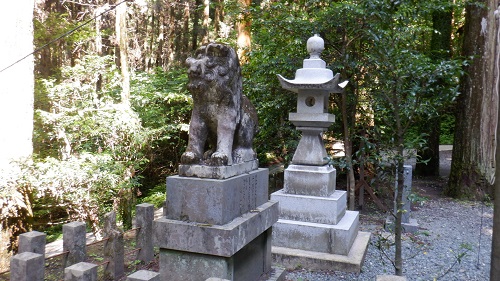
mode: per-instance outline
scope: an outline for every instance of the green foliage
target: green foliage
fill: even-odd
[[[99,217],[112,209],[117,210],[125,228],[130,227],[132,213],[141,184],[145,183],[150,187],[164,181],[164,176],[175,169],[186,142],[188,124],[191,107],[191,98],[185,87],[187,80],[186,70],[174,70],[167,72],[158,69],[154,74],[142,73],[132,75],[130,107],[121,101],[121,80],[112,57],[88,56],[78,59],[74,66],[61,68],[59,79],[39,79],[36,84],[37,108],[35,114],[34,140],[36,157],[19,164],[18,173],[10,173],[10,178],[2,178],[1,200],[2,210],[1,219],[12,227],[14,221],[22,221],[24,225],[15,226],[18,231],[25,231],[31,227],[42,228],[50,221],[63,223],[69,220],[87,221],[94,232],[99,231]],[[145,199],[159,206],[165,198],[164,188],[144,188]]]
[[[292,93],[282,90],[274,75],[281,74],[286,77],[293,77],[296,69],[301,68],[302,59],[306,58],[305,41],[316,32],[325,39],[325,49],[321,56],[334,72],[340,72],[344,79],[350,79],[347,90],[349,115],[357,109],[357,120],[366,130],[370,130],[370,117],[374,118],[376,130],[371,133],[379,147],[382,143],[387,150],[397,147],[397,121],[403,135],[414,124],[437,115],[438,110],[451,103],[458,94],[458,78],[461,74],[461,62],[452,60],[432,61],[428,55],[429,43],[432,32],[432,11],[446,8],[449,4],[442,1],[393,1],[385,0],[371,1],[359,0],[332,2],[316,1],[283,1],[261,4],[252,6],[252,27],[253,41],[250,63],[244,66],[245,92],[253,101],[259,112],[261,130],[256,142],[257,148],[282,159],[289,159],[288,153],[293,154],[296,143],[287,143],[289,139],[298,138],[294,128],[287,120],[287,114],[294,111],[296,96]],[[353,130],[355,120],[348,120],[348,126]],[[260,162],[267,160],[263,154],[259,153]]]
[[[442,115],[440,120],[441,122],[440,144],[448,145],[452,145],[453,143],[454,137],[455,119],[455,115],[451,113],[447,113]]]
[[[307,54],[304,43],[310,36],[313,28],[307,18],[307,12],[300,9],[300,5],[283,1],[278,1],[269,4],[263,8],[259,6],[252,6],[252,50],[249,54],[249,63],[243,66],[242,72],[244,77],[244,92],[251,100],[257,109],[259,118],[259,132],[254,142],[259,158],[260,163],[285,162],[290,161],[298,142],[298,132],[288,120],[288,113],[295,111],[297,95],[282,89],[278,82],[276,75],[280,74],[286,77],[293,77],[295,70],[301,67],[302,60]],[[286,34],[286,36],[278,36],[278,34]],[[283,11],[294,11],[289,13]]]
[[[70,219],[88,221],[94,231],[98,231],[99,216],[112,209],[118,210],[125,227],[129,227],[131,220],[131,209],[135,201],[135,196],[139,181],[138,173],[148,161],[146,155],[153,132],[143,127],[138,114],[120,102],[120,79],[111,57],[86,56],[76,62],[75,67],[62,67],[60,79],[40,79],[37,84],[37,88],[46,99],[42,106],[35,112],[34,142],[43,144],[35,147],[35,152],[39,156],[20,164],[20,171],[15,179],[9,181],[6,189],[14,191],[11,196],[16,196],[19,208],[26,210],[24,214],[12,212],[8,214],[2,213],[2,219],[16,215],[27,216],[26,222],[28,228],[36,221],[39,228],[50,219],[64,222]],[[10,197],[2,192],[2,198]],[[46,216],[49,209],[52,216]]]
[[[71,15],[66,13],[51,12],[46,14],[42,12],[39,16],[35,15],[33,22],[34,26],[34,45],[38,48],[45,47],[39,51],[40,55],[35,57],[36,62],[35,67],[35,75],[41,75],[41,77],[46,78],[50,76],[61,78],[60,68],[64,62],[72,60],[75,50],[80,49],[94,39],[95,33],[91,25],[86,25],[81,27],[73,32],[66,34],[66,33],[80,25],[82,21],[73,19]],[[65,33],[66,37],[57,38]]]
[[[187,91],[186,84],[188,80],[186,69],[173,69],[166,72],[159,68],[153,73],[139,73],[134,75],[131,82],[131,103],[132,107],[138,114],[144,127],[148,128],[151,134],[148,151],[148,157],[149,161],[148,165],[142,173],[145,177],[144,182],[147,188],[142,191],[147,193],[148,189],[164,182],[165,175],[176,171],[179,160],[187,144],[187,134],[189,127],[189,122],[192,105],[192,100],[189,92]]]
[[[166,187],[164,183],[163,184],[159,184],[156,186],[147,190],[147,193],[138,200],[142,203],[147,203],[152,204],[157,208],[163,207],[163,204],[166,198]]]

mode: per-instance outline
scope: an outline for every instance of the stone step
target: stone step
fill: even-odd
[[[279,201],[280,211],[280,219],[292,220],[316,223],[331,224],[336,224],[344,217],[346,210],[346,191],[337,190],[330,197],[325,197],[298,195],[285,193],[284,190],[280,190],[271,194],[271,200],[275,201]]]
[[[358,231],[359,225],[359,212],[351,211],[346,211],[344,216],[336,225],[305,222],[292,220],[280,219],[273,225],[273,246],[290,248],[341,255],[347,255],[353,243]]]
[[[217,256],[231,257],[251,241],[268,229],[278,220],[279,213],[278,202],[268,201],[255,209],[240,216],[228,223],[223,225],[202,224],[194,222],[188,222],[170,219],[163,217],[154,221],[153,224],[154,245],[166,249],[196,253]]]

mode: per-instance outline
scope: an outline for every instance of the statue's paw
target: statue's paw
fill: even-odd
[[[214,151],[210,149],[206,151],[203,155],[203,160],[211,159],[209,158],[212,156],[213,152]]]
[[[200,162],[201,158],[194,153],[190,151],[186,151],[188,152],[184,152],[181,156],[181,164],[196,164]]]
[[[209,165],[212,166],[221,166],[228,165],[228,155],[220,152],[216,152],[212,154],[208,162]]]

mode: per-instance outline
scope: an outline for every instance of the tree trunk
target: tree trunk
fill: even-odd
[[[210,14],[210,1],[208,0],[204,0],[203,20],[202,25],[201,35],[202,39],[202,44],[205,44],[209,42],[209,34]]]
[[[347,113],[348,109],[347,108],[347,93],[344,91],[342,94],[342,115],[344,131],[344,146],[345,156],[347,167],[348,176],[347,181],[348,185],[347,188],[349,195],[349,210],[355,210],[355,185],[356,187],[355,181],[353,164],[352,157],[352,145],[353,147],[352,141],[350,135],[348,120]]]
[[[421,127],[419,132],[429,134],[425,138],[427,142],[427,148],[418,152],[418,154],[422,160],[430,160],[426,163],[420,162],[416,164],[415,174],[423,176],[439,176],[439,147],[440,125],[440,117],[436,118],[432,118],[425,122]],[[447,10],[442,10],[434,11],[432,15],[433,27],[436,32],[432,32],[431,43],[430,41],[431,56],[435,62],[445,59],[449,59],[451,52],[451,46],[452,18],[453,12],[451,8]]]
[[[185,3],[183,14],[183,23],[182,34],[183,38],[182,43],[181,57],[183,61],[187,58],[187,53],[190,51],[189,46],[189,36],[190,22],[191,12],[190,3]]]
[[[490,280],[500,280],[500,165],[496,165],[495,170],[495,176],[494,193],[495,197],[494,204],[493,231],[491,257]],[[495,39],[496,43],[495,44],[494,60],[496,66],[494,70],[494,90],[497,97],[500,93],[500,22],[500,7],[495,11],[496,18],[495,27],[496,25]],[[496,140],[496,163],[500,163],[500,148],[499,137]],[[497,126],[496,135],[500,135],[500,126]],[[499,114],[497,121],[500,125],[500,116]]]
[[[395,170],[397,174],[397,184],[395,192],[395,206],[396,214],[394,214],[395,218],[395,225],[394,229],[395,241],[395,256],[394,261],[395,271],[395,275],[399,276],[403,276],[402,233],[402,216],[404,180],[404,136],[405,134],[400,116],[401,112],[400,107],[400,102],[398,94],[394,92],[392,96],[397,139],[395,144],[397,153],[396,157]]]
[[[470,63],[465,69],[466,74],[461,81],[461,94],[458,99],[454,142],[451,171],[448,184],[444,194],[455,197],[483,197],[485,192],[491,193],[491,189],[494,179],[494,169],[495,163],[494,154],[496,147],[495,135],[497,122],[498,106],[498,97],[494,95],[493,87],[494,87],[493,75],[495,67],[494,57],[495,43],[495,22],[493,12],[496,8],[497,1],[489,0],[484,0],[482,5],[471,3],[466,5],[466,15],[464,29],[463,52],[464,57],[471,59]]]
[[[191,40],[192,49],[195,50],[198,48],[198,38],[201,32],[201,27],[200,23],[203,0],[196,0],[195,3],[195,10],[193,14],[193,24]]]
[[[224,5],[222,0],[215,0],[214,3],[214,15],[213,20],[214,32],[216,37],[219,37],[219,33],[221,30],[221,23],[224,19],[224,9],[223,5]]]
[[[250,32],[251,22],[248,16],[249,11],[251,4],[252,0],[238,0],[240,7],[241,13],[240,11],[239,20],[237,24],[238,38],[237,37],[238,55],[241,63],[246,62],[246,54],[249,50],[251,45],[251,36]]]
[[[116,22],[115,27],[117,42],[118,47],[120,56],[120,67],[122,80],[122,84],[121,101],[126,107],[130,107],[130,76],[128,66],[128,47],[127,24],[127,3],[125,2],[116,7]]]

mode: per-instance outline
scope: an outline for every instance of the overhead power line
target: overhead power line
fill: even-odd
[[[130,0],[123,0],[123,1],[113,6],[99,14],[81,24],[74,28],[58,36],[47,43],[36,49],[32,52],[21,58],[4,68],[0,70],[0,73],[10,68],[28,57],[40,51],[49,45],[65,37],[70,35],[81,28],[88,24],[92,21],[101,16],[113,10],[118,6]]]

